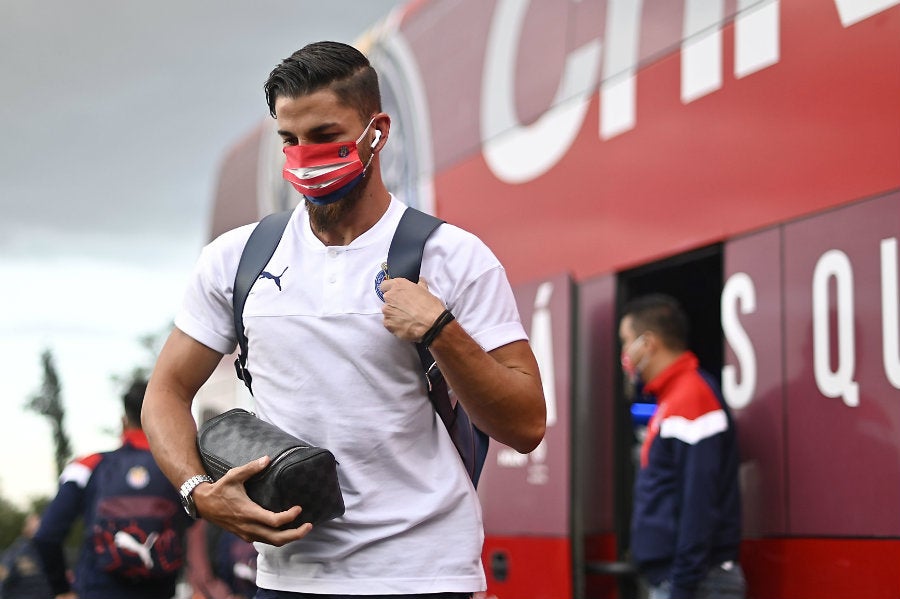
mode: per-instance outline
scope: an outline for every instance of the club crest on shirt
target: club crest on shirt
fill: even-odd
[[[375,277],[374,286],[375,292],[381,301],[384,302],[384,296],[380,286],[383,281],[389,278],[387,270],[387,264],[388,263],[384,262]]]
[[[142,466],[135,466],[128,470],[126,477],[126,481],[129,486],[134,489],[141,489],[147,486],[150,481],[150,476],[148,470]]]

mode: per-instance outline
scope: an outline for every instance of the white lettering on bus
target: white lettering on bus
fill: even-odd
[[[847,406],[856,407],[859,403],[859,394],[858,383],[854,382],[855,368],[854,302],[853,295],[853,274],[851,264],[846,254],[838,249],[826,251],[819,259],[814,270],[812,295],[813,311],[813,344],[814,372],[816,383],[821,393],[827,397],[834,398],[841,397]],[[834,371],[831,367],[830,350],[831,346],[829,284],[832,278],[835,282],[837,293],[836,299],[838,364]]]
[[[735,20],[735,42],[734,73],[736,78],[741,78],[777,63],[780,58],[780,0],[772,0],[759,2],[759,0],[739,0],[739,14]]]
[[[480,117],[482,152],[487,165],[498,179],[511,184],[525,183],[547,173],[567,153],[583,124],[592,94],[598,87],[602,44],[600,40],[593,40],[572,51],[566,60],[561,80],[550,108],[530,125],[520,124],[516,112],[514,75],[522,31],[530,2],[526,0],[499,0],[493,14],[487,44],[481,90]],[[634,128],[636,121],[636,81],[642,5],[642,0],[610,0],[607,6],[606,53],[603,59],[603,82],[600,86],[600,139],[609,139]],[[722,0],[685,0],[684,41],[682,49],[682,99],[686,103],[721,87],[721,33],[719,28],[723,17]],[[736,35],[735,74],[742,77],[777,62],[779,57],[778,0],[765,0],[757,7],[758,0],[740,0],[741,7],[749,9],[735,18]]]
[[[757,380],[757,363],[754,348],[750,339],[740,321],[739,314],[750,314],[756,312],[756,295],[754,283],[749,275],[740,271],[729,277],[723,289],[721,299],[721,323],[726,341],[734,352],[738,365],[727,365],[722,368],[722,389],[724,397],[730,406],[735,409],[742,409],[750,403],[755,392]],[[741,381],[737,377],[738,366],[741,373]]]
[[[840,18],[842,24],[845,28],[896,5],[900,4],[900,0],[835,0],[835,4],[837,8]]]
[[[554,289],[554,284],[550,281],[545,281],[539,285],[535,293],[534,304],[529,342],[536,359],[541,377],[546,405],[546,425],[551,426],[557,423],[557,410],[555,376],[555,365],[553,357],[553,338],[550,302]],[[509,448],[504,448],[497,452],[497,465],[501,467],[520,468],[532,463],[527,476],[527,482],[534,484],[545,484],[548,477],[547,467],[544,463],[547,457],[548,446],[546,438],[529,454],[521,454]]]
[[[883,361],[886,377],[893,387],[900,389],[900,301],[898,301],[898,275],[897,238],[893,237],[881,240],[881,270],[883,345]]]
[[[724,0],[686,0],[683,25],[681,60],[681,100],[686,104],[721,88],[723,75],[722,40],[721,28],[724,18]],[[735,56],[734,73],[739,79],[778,62],[780,54],[779,11],[779,0],[738,0],[739,12],[735,19]]]
[[[683,21],[683,31],[681,49],[681,101],[686,104],[719,89],[722,84],[722,45],[721,24],[724,12],[723,0],[686,0]]]
[[[592,94],[598,87],[602,44],[606,45],[600,88],[600,140],[606,140],[633,129],[636,124],[636,79],[643,0],[609,0],[607,6],[607,26],[603,40],[593,40],[576,49],[567,57],[562,77],[550,109],[529,126],[520,123],[516,114],[514,77],[519,44],[530,1],[526,0],[498,0],[488,36],[481,90],[480,117],[482,152],[488,166],[498,179],[511,184],[525,183],[547,173],[567,153],[583,124]],[[724,0],[685,0],[681,52],[681,100],[687,104],[721,88],[723,76],[722,26],[724,17]],[[734,18],[735,46],[733,70],[736,78],[743,78],[780,61],[780,0],[738,0],[738,12]],[[899,4],[900,0],[834,0],[843,26],[847,27]]]
[[[633,128],[636,122],[636,73],[639,60],[639,46],[642,0],[610,0],[607,10],[607,23],[604,37],[605,51],[603,59],[603,80],[600,91],[600,139],[609,139]]]
[[[518,468],[526,466],[528,463],[528,455],[519,453],[513,449],[509,448],[501,448],[497,454],[497,465],[501,467],[507,467]]]
[[[546,422],[547,426],[555,425],[557,418],[557,408],[555,390],[555,372],[553,356],[553,339],[551,318],[549,306],[554,287],[552,282],[547,281],[540,284],[535,295],[530,338],[530,343],[536,359],[541,377],[546,405]]]
[[[529,3],[525,0],[500,0],[495,9],[488,38],[482,84],[480,123],[483,155],[488,166],[498,179],[511,184],[527,182],[546,173],[565,155],[580,130],[590,102],[590,96],[598,86],[600,52],[600,40],[594,40],[575,50],[567,57],[562,78],[550,109],[530,125],[521,125],[516,114],[514,77],[519,42]]]

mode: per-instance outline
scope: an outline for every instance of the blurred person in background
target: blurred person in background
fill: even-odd
[[[204,520],[200,520],[187,532],[187,579],[194,593],[191,599],[252,599],[256,593],[256,564],[257,552],[252,544]]]
[[[35,513],[29,513],[25,519],[21,536],[5,551],[0,559],[0,599],[52,599],[54,596],[44,571],[42,563],[33,542],[33,537],[40,524],[40,516]]]
[[[643,442],[635,487],[630,552],[650,590],[649,599],[744,599],[746,583],[738,560],[741,537],[740,491],[738,478],[739,458],[734,421],[715,381],[699,367],[698,359],[688,348],[688,320],[681,306],[670,296],[655,294],[634,299],[625,307],[619,330],[622,368],[635,386],[643,383],[643,395],[656,397],[657,405]]]
[[[34,539],[54,593],[59,597],[89,599],[169,599],[175,594],[176,585],[184,560],[184,532],[191,522],[182,511],[179,495],[159,469],[150,452],[146,436],[141,428],[140,415],[146,389],[146,381],[134,381],[122,398],[124,407],[122,445],[114,451],[94,454],[74,460],[62,471],[58,493],[46,509]],[[70,585],[63,550],[63,543],[75,521],[81,518],[84,523],[85,537],[74,572],[74,583]]]

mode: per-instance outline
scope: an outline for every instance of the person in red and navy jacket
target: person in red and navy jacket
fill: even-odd
[[[169,599],[174,595],[184,556],[183,539],[186,528],[191,522],[181,508],[180,495],[164,476],[152,458],[147,439],[140,425],[140,415],[146,387],[146,381],[135,381],[123,397],[124,407],[122,446],[114,451],[94,454],[74,460],[62,471],[58,493],[46,509],[33,540],[56,599],[122,599]],[[71,585],[62,545],[72,526],[81,517],[84,523],[84,539]]]
[[[742,598],[746,595],[744,575],[738,563],[741,534],[740,492],[738,479],[739,457],[734,422],[715,381],[700,369],[697,357],[687,349],[688,321],[676,299],[660,294],[638,297],[626,306],[619,328],[623,369],[635,384],[644,383],[643,394],[656,397],[657,409],[650,421],[640,454],[640,467],[636,477],[631,534],[631,554],[642,576],[650,587],[649,599],[677,599]]]

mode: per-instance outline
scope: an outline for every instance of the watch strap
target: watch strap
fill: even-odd
[[[200,484],[205,482],[214,483],[214,479],[210,476],[205,474],[201,474],[192,476],[181,485],[180,490],[183,505],[189,516],[195,519],[198,517],[196,506],[193,499],[192,494],[195,488]]]

